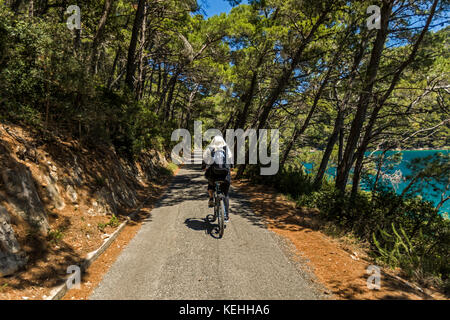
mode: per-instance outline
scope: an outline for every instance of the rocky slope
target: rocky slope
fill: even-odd
[[[103,147],[87,149],[81,146],[77,141],[63,140],[57,136],[32,133],[32,130],[10,125],[0,124],[0,277],[8,276],[22,271],[39,260],[48,261],[49,247],[53,247],[65,234],[70,234],[72,240],[65,243],[66,247],[77,252],[70,242],[82,238],[94,246],[89,240],[102,236],[86,227],[106,219],[100,217],[120,216],[138,205],[141,199],[138,191],[144,189],[162,174],[167,173],[167,161],[161,153],[153,151],[143,154],[134,162],[119,156],[111,147]],[[57,250],[53,254],[58,255]]]

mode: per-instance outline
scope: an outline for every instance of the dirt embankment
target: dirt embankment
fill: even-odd
[[[74,140],[62,140],[58,137],[33,133],[29,130],[18,126],[0,124],[0,299],[45,299],[53,287],[62,283],[67,275],[67,268],[71,265],[81,265],[87,254],[97,249],[109,236],[124,218],[145,200],[156,199],[162,192],[164,186],[171,177],[171,171],[165,157],[156,151],[143,154],[134,162],[119,156],[112,148],[102,147],[87,149]]]

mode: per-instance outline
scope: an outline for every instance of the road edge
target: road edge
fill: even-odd
[[[150,196],[140,204],[137,209],[127,216],[125,221],[121,223],[117,229],[109,236],[99,248],[87,254],[85,259],[83,263],[80,267],[82,276],[88,269],[112,244],[123,231],[130,221],[131,221],[137,217],[138,213],[148,202],[152,198]],[[50,291],[50,296],[44,300],[61,300],[66,294],[69,290],[68,283],[70,276],[70,274],[65,280],[63,284],[55,287]],[[173,172],[172,179],[178,174],[179,167]],[[169,186],[171,182],[167,182],[167,186]],[[162,196],[165,191],[161,194]]]

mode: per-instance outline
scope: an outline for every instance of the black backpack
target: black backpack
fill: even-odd
[[[227,163],[227,147],[225,146],[224,145],[223,149],[215,151],[215,150],[211,148],[211,157],[214,161],[211,165],[211,169],[212,173],[216,176],[225,176],[229,174],[230,170],[230,164]]]

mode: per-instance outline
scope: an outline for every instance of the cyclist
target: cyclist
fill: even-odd
[[[227,223],[229,219],[229,195],[228,195],[231,182],[230,170],[233,162],[233,157],[230,149],[227,145],[223,137],[218,135],[214,137],[209,145],[203,154],[202,169],[206,169],[205,176],[208,181],[209,202],[208,203],[209,207],[214,207],[213,193],[214,193],[216,181],[221,181],[220,188],[224,196],[224,202],[225,206],[224,219]]]

